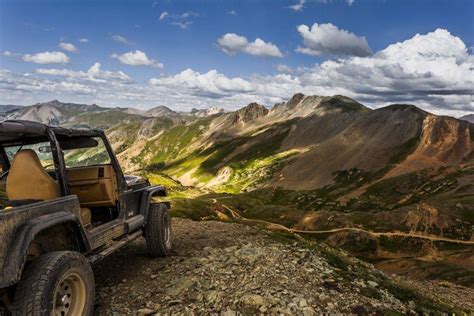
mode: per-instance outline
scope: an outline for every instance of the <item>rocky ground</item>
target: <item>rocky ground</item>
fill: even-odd
[[[324,313],[347,313],[366,314],[397,312],[402,314],[435,311],[457,311],[474,312],[474,290],[447,284],[406,282],[394,277],[389,278],[369,265],[328,247],[289,236],[264,231],[258,228],[238,224],[212,221],[197,222],[183,219],[174,219],[174,254],[168,258],[154,259],[147,256],[144,240],[140,238],[106,259],[95,267],[97,290],[97,315],[150,314],[201,314],[220,313],[231,315],[238,313],[249,314],[289,314],[310,315]]]

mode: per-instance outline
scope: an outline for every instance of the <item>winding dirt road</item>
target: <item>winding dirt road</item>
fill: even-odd
[[[353,227],[336,228],[328,230],[300,230],[289,228],[280,224],[262,220],[245,218],[241,214],[222,203],[218,202],[216,198],[212,198],[213,204],[218,204],[229,212],[230,216],[233,220],[250,223],[261,224],[265,225],[269,228],[297,234],[321,234],[334,233],[346,231],[351,232],[359,232],[368,234],[372,236],[381,237],[379,236],[398,237],[407,237],[424,239],[434,241],[439,241],[469,245],[474,245],[474,241],[461,240],[430,235],[423,235],[411,233],[397,232],[375,232]]]

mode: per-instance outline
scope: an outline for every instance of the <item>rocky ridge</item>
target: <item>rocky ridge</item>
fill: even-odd
[[[209,221],[197,222],[181,219],[173,219],[175,254],[171,257],[155,260],[147,257],[144,241],[139,239],[103,262],[95,269],[98,286],[98,313],[103,314],[136,314],[140,315],[183,314],[187,315],[221,313],[225,315],[248,314],[313,315],[324,313],[342,313],[369,314],[395,312],[409,314],[434,311],[443,312],[463,310],[467,312],[474,310],[474,291],[465,288],[459,289],[446,283],[437,291],[440,286],[431,284],[433,291],[421,294],[420,289],[425,285],[416,283],[408,284],[402,280],[389,277],[369,265],[326,246],[282,235],[278,235],[240,224]]]
[[[263,117],[269,113],[268,109],[261,105],[257,103],[250,103],[245,107],[237,111],[228,114],[226,119],[230,125],[244,125],[255,120]]]
[[[459,119],[468,121],[472,123],[474,123],[474,114],[470,114],[463,116],[459,118]]]
[[[144,117],[145,116],[152,117],[158,117],[163,116],[174,115],[178,114],[178,113],[165,106],[158,106],[143,112]]]
[[[216,107],[209,107],[211,108],[203,109],[199,109],[193,108],[190,113],[195,116],[201,118],[210,116],[218,114],[221,114],[225,112],[224,109]]]

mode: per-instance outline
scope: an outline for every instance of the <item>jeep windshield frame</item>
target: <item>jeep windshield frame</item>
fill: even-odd
[[[61,147],[61,142],[66,143],[69,139],[78,138],[97,137],[102,139],[105,148],[110,158],[110,162],[117,176],[118,187],[122,193],[126,188],[126,181],[119,163],[110,144],[102,130],[94,129],[70,129],[59,127],[53,127],[37,122],[17,120],[9,120],[0,123],[0,155],[2,162],[4,171],[10,170],[11,165],[4,147],[27,145],[43,142],[49,142],[51,147],[51,152],[61,196],[66,196],[71,195],[68,184],[67,169],[62,148]]]

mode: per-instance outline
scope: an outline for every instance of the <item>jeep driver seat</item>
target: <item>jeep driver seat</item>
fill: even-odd
[[[6,187],[7,195],[9,200],[49,200],[59,198],[59,189],[57,184],[53,178],[45,171],[35,151],[28,149],[22,149],[14,157],[6,182]]]
[[[14,157],[6,182],[6,190],[9,201],[16,201],[20,202],[25,201],[40,201],[56,199],[60,196],[58,186],[56,182],[44,169],[35,151],[29,149],[25,149],[19,151]],[[87,226],[91,223],[91,211],[87,208],[81,208],[81,219],[83,224]]]

